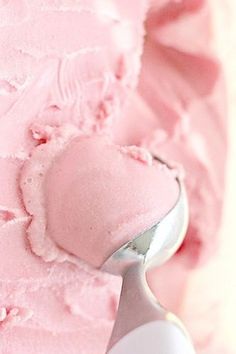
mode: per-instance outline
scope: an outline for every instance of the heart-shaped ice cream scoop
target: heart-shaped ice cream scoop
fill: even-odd
[[[123,283],[117,317],[108,348],[109,354],[194,354],[194,350],[189,337],[182,324],[174,315],[163,308],[154,297],[147,285],[146,281],[145,272],[150,266],[162,264],[173,255],[183,241],[188,223],[188,207],[185,189],[182,183],[177,176],[177,180],[179,187],[179,196],[176,203],[166,216],[165,216],[151,228],[124,245],[111,256],[105,263],[102,268],[106,271],[115,274],[119,274],[123,276]]]
[[[148,229],[168,213],[178,198],[179,188],[174,175],[165,165],[153,160],[149,152],[144,149],[136,147],[122,147],[113,143],[109,138],[101,136],[81,136],[73,139],[59,150],[60,140],[53,141],[38,148],[24,170],[23,187],[27,209],[34,218],[28,231],[33,251],[47,261],[68,259],[69,254],[88,263],[96,268],[100,268],[109,257],[117,250],[140,233]],[[56,154],[49,161],[45,161],[45,156],[53,155],[56,149]],[[43,171],[39,170],[43,166],[47,166]],[[33,180],[30,185],[27,180]]]

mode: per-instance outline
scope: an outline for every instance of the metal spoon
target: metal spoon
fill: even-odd
[[[193,354],[195,353],[189,337],[180,320],[174,315],[162,307],[151,292],[147,284],[145,274],[150,267],[163,264],[166,261],[174,254],[182,242],[186,232],[188,221],[188,206],[186,194],[184,186],[181,180],[177,177],[176,179],[179,186],[179,195],[176,203],[166,216],[148,230],[139,235],[112,254],[102,267],[103,270],[113,274],[123,275],[123,282],[119,306],[116,320],[107,350],[107,354]],[[163,160],[157,158],[155,159],[169,167]]]

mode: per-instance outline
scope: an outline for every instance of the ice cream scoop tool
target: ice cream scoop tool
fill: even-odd
[[[182,242],[186,232],[188,221],[188,204],[185,189],[182,181],[177,176],[176,179],[179,186],[179,195],[175,205],[165,216],[149,229],[128,242],[110,256],[103,266],[103,270],[113,274],[120,274],[123,278],[123,282],[117,316],[116,320],[107,350],[107,354],[194,354],[195,352],[189,336],[179,319],[173,314],[162,307],[152,293],[147,284],[145,275],[147,270],[154,266],[159,266],[169,259],[176,251]],[[163,160],[157,158],[155,159],[169,167]]]

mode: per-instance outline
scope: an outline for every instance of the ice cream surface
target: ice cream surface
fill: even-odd
[[[173,1],[117,0],[49,1],[49,0],[0,1],[0,269],[0,353],[15,354],[59,353],[104,354],[115,317],[120,287],[120,279],[98,271],[82,261],[71,262],[75,253],[92,265],[99,266],[115,249],[164,215],[175,203],[178,193],[174,175],[160,165],[152,161],[151,154],[161,155],[173,163],[184,165],[190,202],[190,227],[186,241],[176,257],[161,270],[154,270],[149,277],[150,284],[163,303],[182,316],[189,325],[199,353],[214,353],[225,344],[212,339],[214,332],[202,310],[200,318],[192,309],[185,309],[185,294],[192,269],[210,258],[217,245],[217,232],[220,219],[223,194],[226,141],[224,88],[221,67],[214,50],[214,32],[207,0]]]

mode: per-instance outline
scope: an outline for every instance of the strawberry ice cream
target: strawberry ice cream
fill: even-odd
[[[174,258],[160,269],[153,269],[148,276],[150,286],[161,302],[180,316],[190,330],[199,354],[232,353],[222,338],[215,338],[216,329],[211,323],[217,320],[217,305],[213,304],[213,311],[187,307],[189,294],[198,299],[198,293],[188,292],[192,274],[197,267],[204,267],[215,254],[218,244],[217,232],[220,224],[224,191],[224,169],[227,144],[225,90],[223,73],[216,49],[211,6],[204,0],[173,1],[161,0],[85,0],[81,1],[59,0],[15,1],[0,1],[0,260],[0,354],[55,354],[104,354],[115,319],[121,283],[120,279],[97,270],[109,255],[134,236],[151,226],[170,210],[178,197],[178,188],[174,174],[152,159],[152,155],[162,156],[180,171],[184,171],[190,206],[190,225],[186,240]]]
[[[94,135],[90,136],[78,136],[62,143],[62,135],[37,148],[29,161],[24,165],[21,185],[27,210],[34,217],[28,230],[29,239],[34,252],[46,261],[67,261],[75,262],[73,255],[98,268],[102,266],[106,259],[116,250],[131,239],[157,222],[172,208],[178,197],[178,185],[173,173],[162,164],[152,161],[152,157],[144,148],[122,147],[113,144],[107,137]]]

